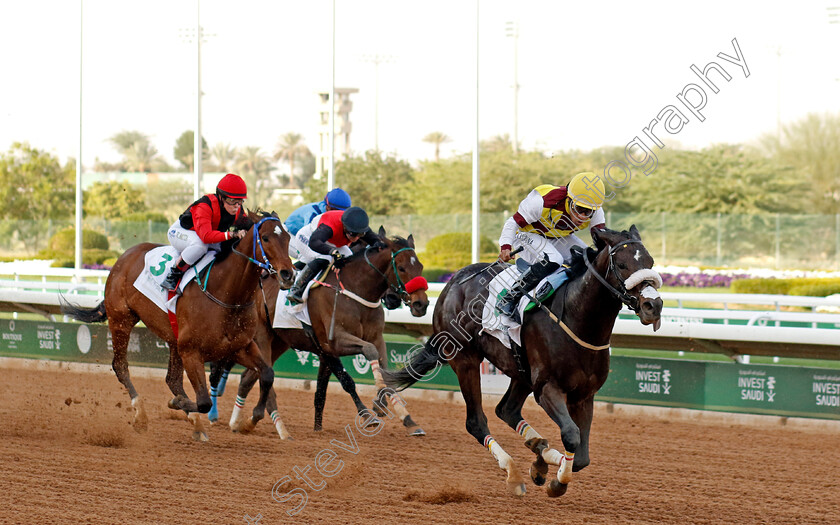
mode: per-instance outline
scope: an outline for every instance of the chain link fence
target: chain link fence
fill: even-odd
[[[750,215],[650,213],[617,213],[607,212],[607,226],[613,229],[628,229],[632,223],[636,225],[648,250],[659,265],[694,265],[716,267],[757,267],[781,269],[813,269],[840,270],[840,215],[795,215],[773,214]],[[423,252],[429,239],[441,234],[455,232],[471,232],[473,218],[468,214],[412,215],[393,216],[375,215],[371,217],[371,225],[376,231],[381,224],[389,235],[407,236],[412,233],[419,252]],[[51,237],[61,230],[74,227],[73,219],[63,221],[53,220],[28,221],[0,220],[0,256],[30,258],[47,247]],[[109,237],[110,249],[120,252],[140,242],[167,243],[166,233],[169,223],[115,221],[92,219],[84,221],[84,228],[99,231]],[[487,213],[480,216],[480,234],[496,242],[509,213]]]

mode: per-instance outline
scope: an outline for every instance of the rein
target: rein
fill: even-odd
[[[253,230],[252,242],[254,258],[250,257],[243,253],[237,250],[235,246],[231,247],[232,251],[246,259],[268,273],[269,275],[273,275],[277,273],[271,264],[266,254],[259,235],[259,229],[261,225],[267,221],[275,221],[280,222],[278,218],[274,217],[265,217],[253,225]],[[207,288],[210,272],[215,261],[214,259],[207,268],[203,285],[198,275],[196,278],[200,290],[210,299],[218,305],[228,309],[239,309],[248,308],[254,305],[254,300],[247,303],[239,304],[230,304],[222,301],[210,293]],[[257,251],[258,246],[263,262],[256,260]]]
[[[615,252],[622,248],[627,247],[628,244],[642,244],[642,242],[637,240],[628,240],[611,247],[608,253],[609,266],[607,273],[612,272],[619,284],[619,288],[617,289],[609,284],[604,277],[598,273],[584,252],[583,256],[588,270],[615,296],[624,304],[638,314],[640,307],[638,298],[631,296],[628,292],[624,281],[619,274],[614,264],[613,256]]]
[[[235,246],[232,246],[232,251],[238,255],[242,256],[250,262],[256,265],[267,272],[270,276],[276,274],[277,272],[271,264],[266,254],[259,235],[259,229],[262,224],[267,221],[274,221],[281,222],[277,217],[265,217],[258,222],[254,224],[253,229],[252,244],[253,258],[237,250]],[[263,261],[256,260],[258,246]]]
[[[544,304],[528,293],[524,294],[529,300],[533,302],[548,315],[550,319],[560,326],[567,335],[571,338],[579,345],[590,350],[597,351],[608,350],[611,346],[609,342],[605,345],[596,346],[586,342],[581,339],[560,319],[549,309]]]
[[[402,248],[395,252],[390,252],[391,261],[391,265],[397,284],[395,285],[390,282],[387,275],[371,263],[368,256],[368,251],[372,248],[369,246],[365,248],[364,257],[367,264],[383,277],[389,286],[402,300],[404,304],[409,305],[410,301],[410,296],[406,289],[405,285],[402,281],[397,270],[395,262],[395,258],[398,254],[409,250],[413,251],[415,248],[407,247]]]

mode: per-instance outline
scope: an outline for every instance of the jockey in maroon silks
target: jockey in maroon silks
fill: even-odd
[[[369,219],[367,213],[361,208],[353,206],[345,210],[328,211],[316,217],[308,224],[299,230],[289,243],[289,255],[307,264],[298,276],[287,297],[290,303],[303,303],[302,297],[307,285],[314,277],[328,266],[330,262],[352,254],[349,245],[359,240],[371,245],[380,239],[369,229]]]
[[[201,259],[212,244],[217,244],[233,238],[242,238],[246,232],[242,231],[232,232],[228,231],[242,214],[242,206],[247,194],[247,188],[243,179],[237,175],[229,173],[220,180],[216,188],[216,193],[204,195],[188,207],[186,211],[173,223],[168,232],[169,242],[180,254],[162,285],[165,289],[174,290],[186,270]]]

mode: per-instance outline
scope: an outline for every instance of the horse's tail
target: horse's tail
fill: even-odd
[[[435,376],[437,371],[445,361],[431,343],[431,338],[419,352],[413,354],[405,367],[399,370],[394,370],[380,369],[387,385],[397,390],[401,391],[419,381],[432,370],[435,369],[435,373],[430,377],[424,380],[428,380]]]
[[[95,308],[87,308],[72,304],[60,295],[60,307],[62,314],[70,317],[76,320],[87,323],[99,323],[107,321],[107,315],[103,299]]]

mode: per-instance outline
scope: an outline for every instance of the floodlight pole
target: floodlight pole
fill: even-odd
[[[80,29],[79,52],[79,138],[76,163],[75,214],[75,233],[74,266],[76,271],[80,270],[83,262],[82,257],[83,236],[82,225],[83,204],[82,191],[82,89],[83,33],[83,0],[80,0]]]

